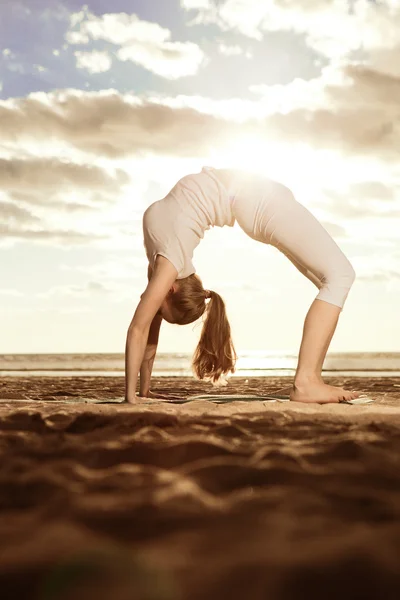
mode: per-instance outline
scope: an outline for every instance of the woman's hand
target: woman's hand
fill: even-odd
[[[143,393],[139,392],[138,397],[145,398],[149,398],[154,399],[158,397],[150,390],[145,393]]]
[[[176,279],[177,271],[169,260],[161,256],[157,256],[154,271],[152,276],[145,291],[142,295],[128,330],[125,351],[125,397],[128,402],[135,403],[135,394],[138,376],[144,357],[149,335],[151,325],[162,303],[171,287]]]
[[[170,396],[164,394],[154,393],[150,390],[149,390],[146,395],[147,396],[139,396],[142,397],[158,400],[168,400],[174,398]]]
[[[135,400],[130,401],[126,399],[127,401],[131,403],[135,403],[135,401],[146,400],[150,399],[157,400],[174,400],[181,399],[180,397],[173,395],[167,395],[159,393],[155,393],[150,390],[148,392],[144,393],[137,393],[135,397]]]

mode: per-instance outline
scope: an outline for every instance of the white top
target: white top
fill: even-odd
[[[178,273],[178,280],[187,277],[196,272],[192,262],[194,250],[204,236],[204,232],[214,226],[222,227],[226,225],[232,227],[235,221],[232,209],[228,190],[218,178],[218,171],[210,167],[204,167],[200,173],[187,175],[181,179],[164,198],[151,204],[144,214],[143,223],[144,244],[149,263],[152,268],[157,255],[161,255],[167,258],[174,266]]]

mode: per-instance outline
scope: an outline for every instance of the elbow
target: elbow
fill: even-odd
[[[133,322],[131,322],[128,328],[127,333],[128,337],[135,335],[139,333],[141,328],[136,324]]]
[[[132,338],[143,337],[148,333],[149,328],[141,325],[132,321],[128,328],[127,335],[128,339]]]

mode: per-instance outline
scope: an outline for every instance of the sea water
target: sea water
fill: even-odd
[[[124,376],[124,354],[112,353],[105,353],[91,354],[6,354],[0,355],[0,376]],[[371,377],[400,376],[400,352],[398,353],[330,353],[325,360],[323,373],[327,375],[348,376],[367,376]],[[257,377],[294,375],[298,356],[282,353],[244,352],[239,354],[234,376]],[[159,353],[156,357],[153,370],[153,376],[192,376],[191,355],[184,353]]]

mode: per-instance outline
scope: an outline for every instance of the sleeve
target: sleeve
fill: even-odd
[[[157,219],[151,211],[146,211],[143,218],[143,234],[146,253],[150,265],[153,269],[157,255],[163,256],[170,261],[178,272],[178,278],[183,278],[188,276],[187,272],[185,256],[184,250],[181,241],[174,231],[173,227],[169,227],[159,218]]]

